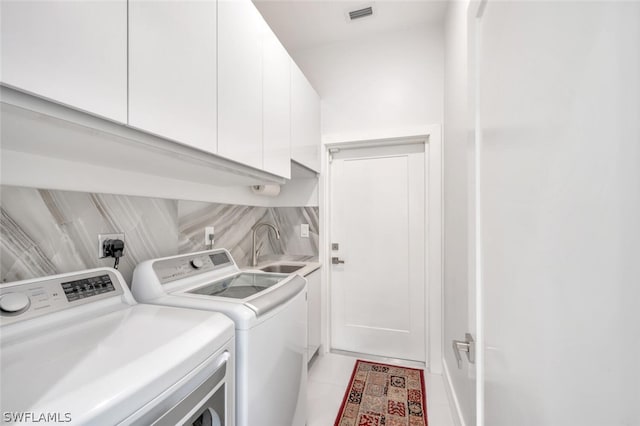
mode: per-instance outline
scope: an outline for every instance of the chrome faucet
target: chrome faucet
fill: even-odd
[[[265,222],[261,222],[253,226],[252,231],[253,229],[252,242],[252,267],[257,266],[257,259],[258,251],[256,248],[256,234],[259,229],[264,226],[270,227],[275,233],[277,239],[280,240],[280,233],[278,229],[273,225]]]

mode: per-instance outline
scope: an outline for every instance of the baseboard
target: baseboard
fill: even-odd
[[[446,391],[449,401],[450,406],[454,408],[452,412],[453,419],[456,426],[466,426],[460,404],[455,391],[453,387],[450,374],[448,365],[446,359],[443,358],[442,362],[443,372],[443,376],[445,383],[445,387]]]

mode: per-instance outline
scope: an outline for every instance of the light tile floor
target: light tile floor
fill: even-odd
[[[330,354],[319,354],[312,363],[308,377],[307,400],[308,419],[307,426],[333,426],[336,417],[357,358],[340,354],[328,353]],[[427,400],[427,415],[429,426],[453,426],[454,424],[447,397],[442,376],[425,372]],[[398,364],[395,362],[386,360],[381,362]],[[407,367],[417,368],[415,365],[406,364]]]

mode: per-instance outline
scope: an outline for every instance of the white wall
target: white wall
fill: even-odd
[[[446,367],[445,371],[458,415],[466,425],[475,425],[475,401],[474,382],[469,379],[469,368],[474,369],[464,358],[462,369],[458,369],[451,345],[452,340],[464,338],[465,332],[470,332],[475,336],[475,330],[470,329],[469,302],[473,302],[469,291],[473,269],[469,264],[473,260],[469,253],[469,248],[474,243],[473,227],[468,224],[473,222],[473,188],[471,184],[473,177],[472,161],[473,150],[469,137],[468,78],[467,53],[467,18],[468,0],[450,2],[445,21],[444,135],[444,299],[443,307],[444,337],[443,361]]]
[[[323,140],[334,139],[344,140],[386,138],[394,135],[419,134],[406,129],[422,128],[426,125],[443,123],[443,39],[441,27],[428,27],[424,26],[379,34],[374,37],[353,41],[335,43],[292,53],[294,58],[321,97],[322,132]]]

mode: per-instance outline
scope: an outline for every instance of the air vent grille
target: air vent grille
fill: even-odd
[[[364,8],[352,11],[349,12],[349,16],[351,20],[353,20],[369,16],[371,16],[373,13],[372,7],[367,7],[365,8]]]

